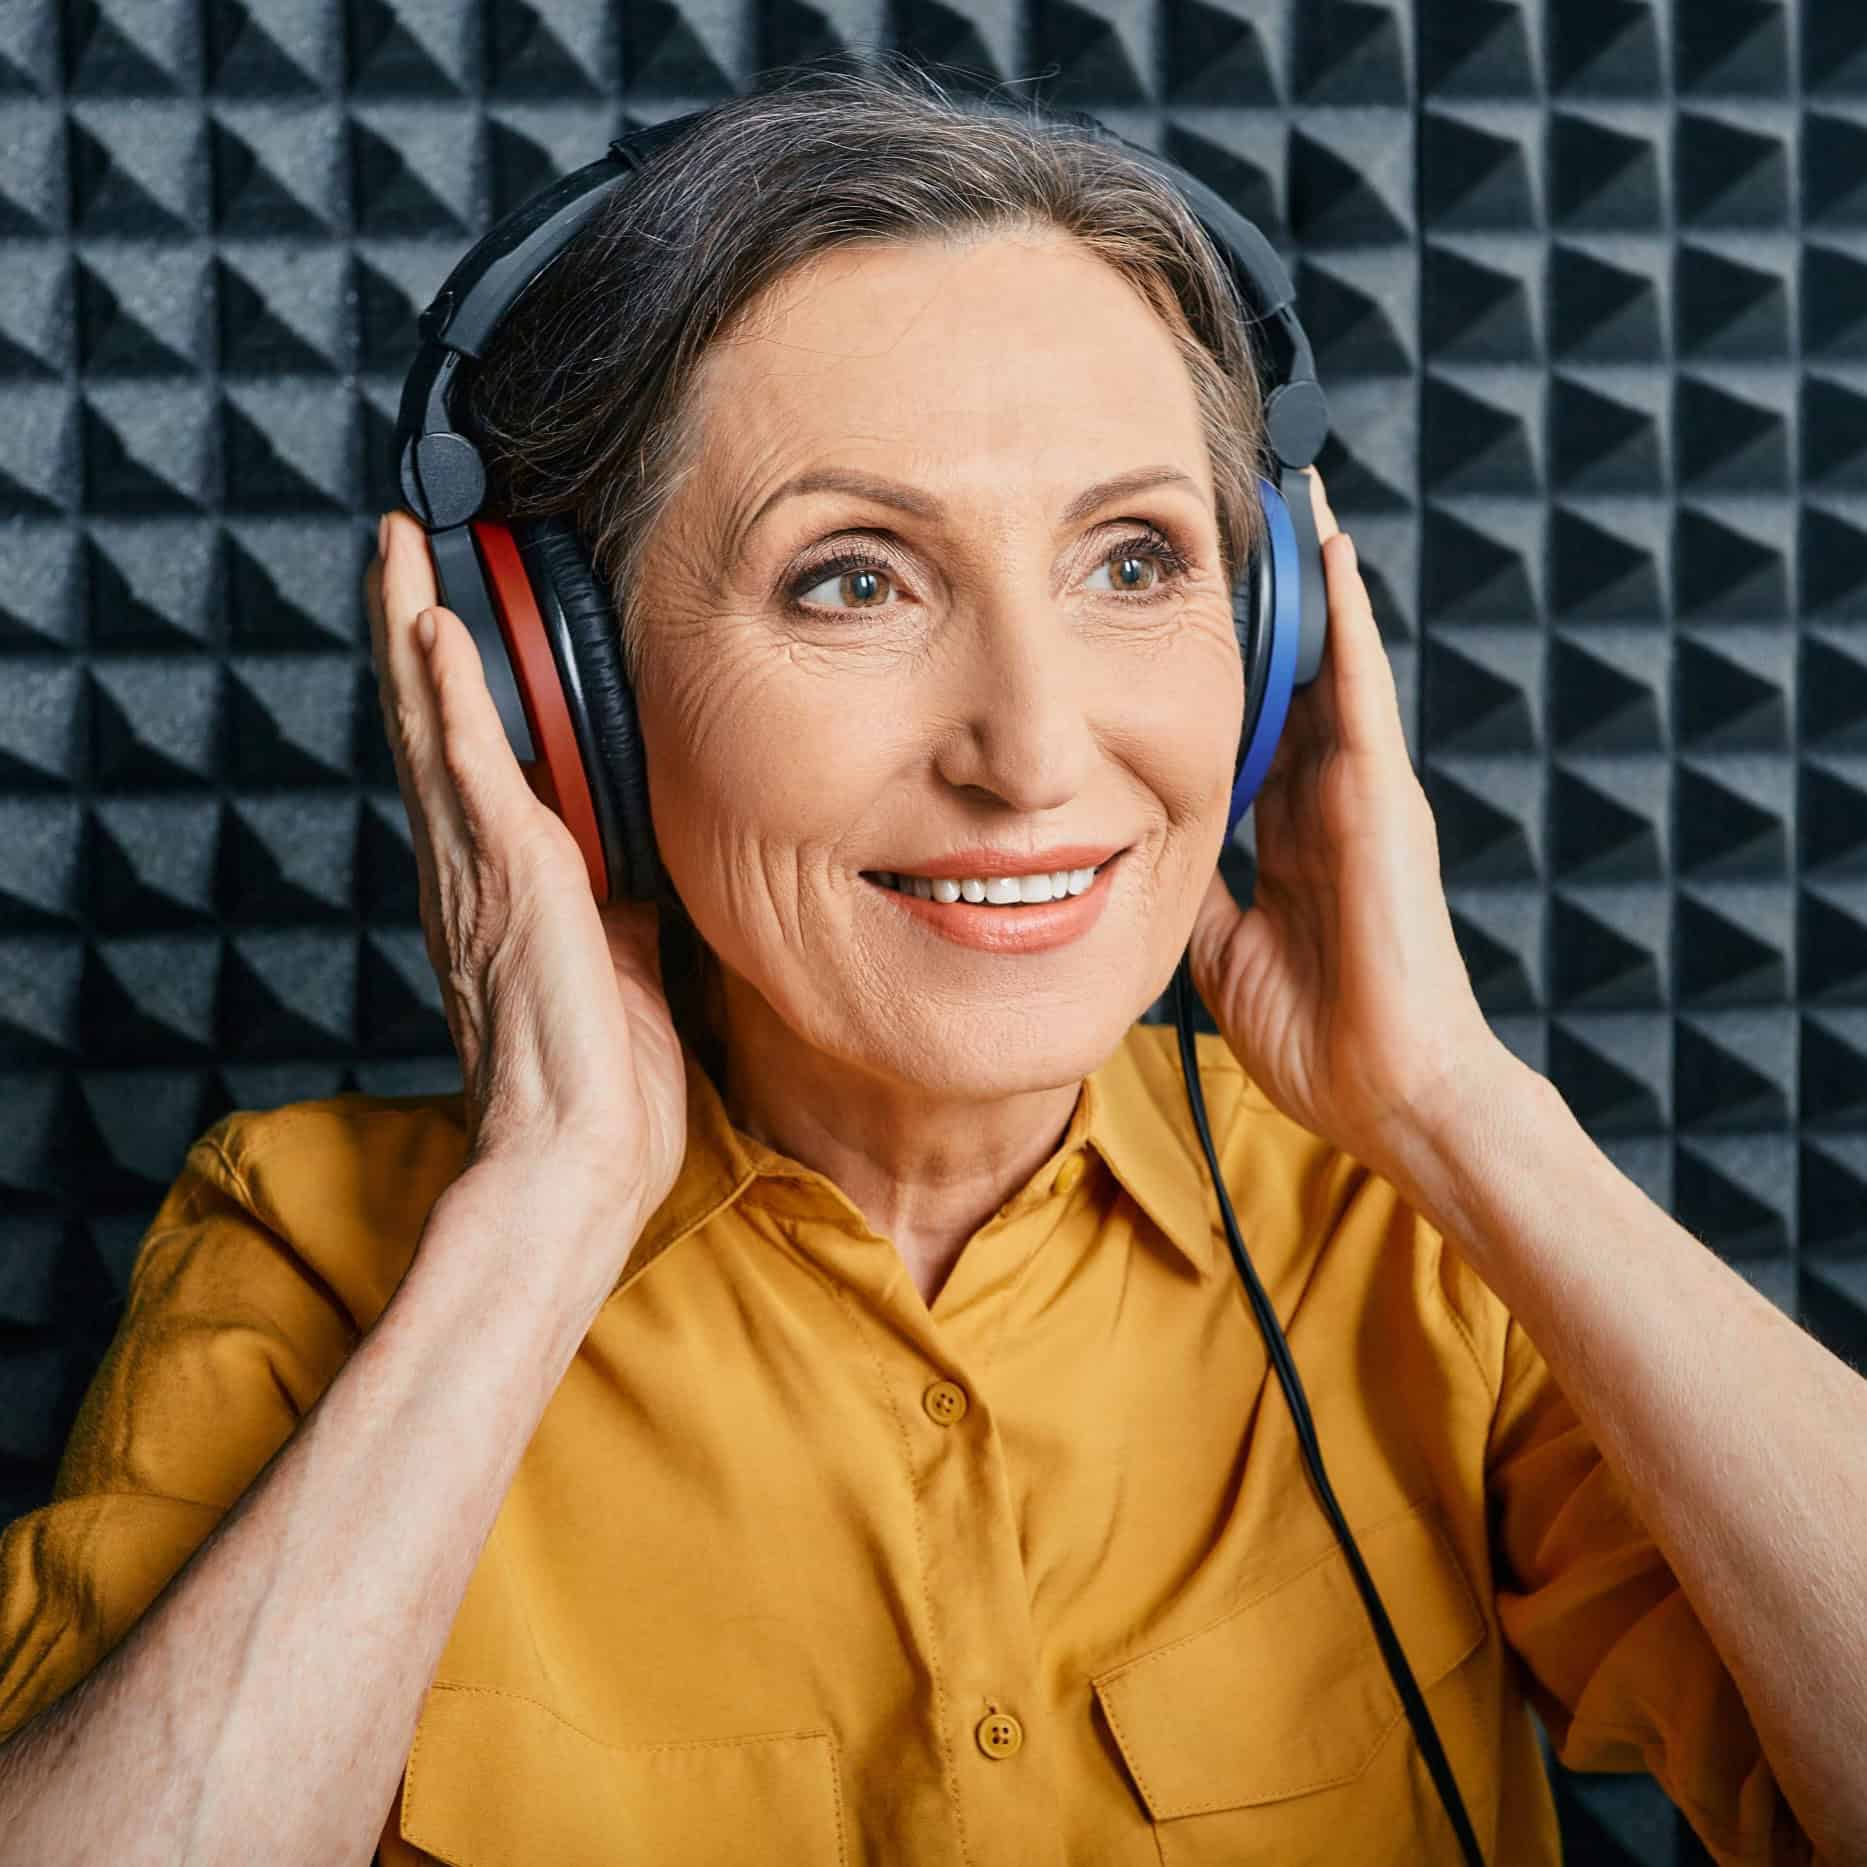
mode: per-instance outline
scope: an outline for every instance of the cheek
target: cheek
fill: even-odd
[[[638,701],[655,831],[661,854],[685,899],[732,897],[733,914],[756,913],[764,902],[788,924],[800,913],[801,877],[808,868],[835,863],[866,809],[884,789],[885,750],[872,711],[839,704],[836,686],[797,668],[786,651],[736,652],[734,621],[714,615],[702,640],[678,633],[658,642],[652,660],[645,654]]]
[[[686,626],[663,612],[644,651],[637,698],[656,836],[663,860],[702,931],[720,952],[778,941],[792,953],[836,948],[847,932],[834,912],[834,888],[859,886],[853,869],[887,823],[899,828],[900,782],[924,751],[928,705],[908,701],[906,670],[892,665],[887,677],[833,678],[811,646],[773,643],[755,624],[716,610]],[[1083,810],[1124,807],[1135,828],[1151,820],[1158,849],[1132,906],[1144,918],[1177,924],[1184,897],[1198,898],[1221,847],[1243,712],[1243,667],[1226,613],[1223,622],[1205,618],[1138,651],[1132,639],[1083,645],[1099,662],[1083,693],[1100,746],[1084,773]]]
[[[1145,668],[1131,669],[1124,687],[1121,716],[1124,744],[1117,753],[1129,763],[1161,811],[1168,834],[1182,843],[1210,836],[1215,853],[1223,833],[1238,753],[1244,702],[1242,661],[1228,626],[1222,637],[1210,629],[1180,639],[1173,652],[1151,659]]]

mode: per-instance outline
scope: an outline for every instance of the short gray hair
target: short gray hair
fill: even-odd
[[[886,53],[847,64],[799,64],[766,73],[756,89],[712,107],[615,194],[508,316],[488,346],[470,389],[469,412],[489,474],[489,510],[508,518],[568,514],[617,601],[626,669],[636,676],[643,635],[641,570],[657,521],[695,464],[698,448],[696,376],[709,348],[761,292],[806,262],[837,248],[1057,229],[1074,237],[1120,272],[1168,324],[1192,375],[1211,463],[1223,568],[1232,582],[1265,533],[1256,475],[1267,471],[1262,393],[1242,306],[1227,265],[1180,194],[1121,147],[1001,93],[954,92],[931,66]]]

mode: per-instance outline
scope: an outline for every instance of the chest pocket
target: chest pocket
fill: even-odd
[[[1417,1862],[1452,1834],[1421,1760],[1410,1778],[1403,1746],[1389,1741],[1408,1722],[1340,1545],[1215,1623],[1093,1676],[1094,1692],[1155,1827],[1162,1860],[1184,1867],[1262,1859],[1280,1862]],[[1451,1760],[1468,1810],[1483,1831],[1477,1792],[1444,1703],[1429,1691],[1481,1646],[1487,1622],[1431,1506],[1423,1504],[1355,1531],[1356,1540]],[[1422,1835],[1418,1783],[1437,1823]]]
[[[827,1729],[699,1741],[616,1746],[587,1735],[536,1701],[490,1687],[440,1684],[428,1693],[405,1775],[400,1833],[410,1844],[451,1867],[600,1867],[653,1861],[659,1867],[743,1867],[750,1846],[762,1857],[808,1867],[842,1867],[847,1859],[836,1744]]]

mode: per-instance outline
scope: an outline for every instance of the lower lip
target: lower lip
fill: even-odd
[[[886,900],[905,911],[945,938],[964,946],[995,953],[1026,953],[1048,951],[1081,937],[1097,923],[1110,893],[1110,874],[1120,859],[1119,853],[1100,866],[1090,885],[1080,894],[1047,903],[998,906],[962,901],[944,903],[908,894],[876,882],[866,883]]]

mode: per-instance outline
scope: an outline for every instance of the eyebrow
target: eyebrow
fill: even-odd
[[[946,509],[939,500],[918,488],[861,470],[830,466],[805,470],[780,485],[759,507],[740,535],[742,545],[772,509],[786,498],[822,491],[839,492],[891,506],[932,522],[944,518]],[[1062,524],[1076,523],[1114,499],[1162,485],[1180,484],[1197,490],[1198,483],[1189,474],[1169,464],[1136,468],[1093,484],[1071,499],[1059,517]]]

